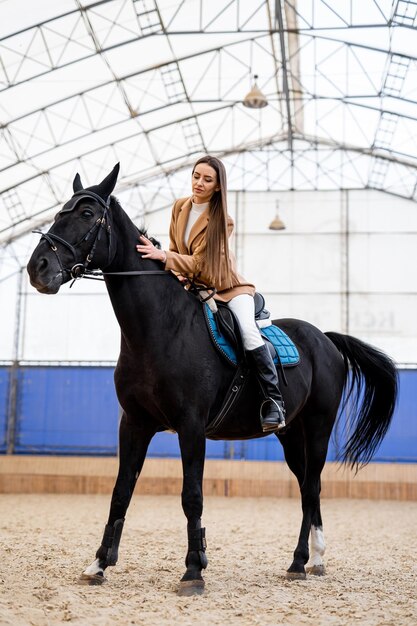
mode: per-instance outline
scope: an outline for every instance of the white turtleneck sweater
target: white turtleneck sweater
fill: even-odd
[[[191,208],[187,224],[184,235],[184,242],[187,246],[188,239],[192,228],[196,221],[209,205],[209,202],[204,203],[200,204],[196,204],[192,201],[192,208]]]

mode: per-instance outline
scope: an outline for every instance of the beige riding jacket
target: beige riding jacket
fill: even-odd
[[[201,266],[201,261],[206,243],[205,237],[208,223],[210,218],[209,213],[209,207],[198,217],[191,230],[187,242],[184,242],[184,236],[192,206],[192,197],[179,199],[175,202],[173,207],[170,228],[170,242],[169,251],[166,251],[166,269],[170,270],[192,279],[195,283],[211,286],[209,278],[202,273]],[[230,255],[233,283],[231,288],[224,284],[214,285],[217,290],[215,299],[226,303],[238,295],[244,294],[255,295],[255,286],[247,281],[237,273],[235,258],[231,250]],[[228,236],[230,237],[233,231],[234,225],[232,218],[228,215]]]

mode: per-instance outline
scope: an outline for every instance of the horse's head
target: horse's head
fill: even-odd
[[[96,268],[105,266],[110,262],[111,244],[111,230],[109,206],[111,194],[116,184],[119,168],[118,163],[109,175],[99,184],[84,189],[79,174],[75,176],[73,183],[74,195],[62,208],[55,217],[54,223],[47,233],[40,233],[42,238],[32,255],[27,266],[31,284],[41,293],[56,294],[61,286],[72,278],[80,277],[88,266]],[[108,235],[103,237],[104,232]]]

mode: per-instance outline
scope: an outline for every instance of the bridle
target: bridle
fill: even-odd
[[[108,213],[110,205],[110,197],[105,201],[97,194],[90,190],[81,190],[74,193],[72,197],[64,206],[59,213],[71,212],[82,198],[87,197],[95,200],[103,207],[103,213],[77,243],[71,244],[61,237],[51,232],[44,233],[40,230],[31,231],[41,235],[41,240],[45,239],[57,258],[62,276],[68,273],[73,280],[70,286],[71,288],[75,281],[83,278],[97,280],[104,280],[103,276],[124,276],[159,275],[172,276],[172,272],[165,270],[136,270],[113,272],[105,272],[99,269],[94,270],[87,268],[91,263],[102,233],[103,228],[107,230],[109,240],[107,266],[110,264],[112,251],[112,230],[108,218]],[[60,257],[56,243],[63,245],[72,253],[74,260],[76,260],[76,248],[89,239],[97,230],[92,246],[83,263],[76,263],[70,268],[65,268]],[[213,287],[201,286],[188,279],[188,289],[197,296],[202,303],[206,302],[216,294],[217,290]],[[204,295],[199,293],[204,291]]]
[[[31,231],[41,235],[41,240],[45,239],[56,256],[60,269],[61,275],[69,274],[73,280],[71,287],[77,279],[88,278],[98,280],[104,280],[103,276],[108,275],[118,275],[131,276],[157,274],[171,275],[171,272],[164,270],[142,270],[119,272],[104,272],[100,270],[92,270],[88,267],[92,261],[98,244],[100,240],[103,229],[107,231],[109,240],[107,265],[111,263],[112,237],[112,233],[111,226],[108,219],[108,214],[110,203],[110,197],[105,201],[97,194],[90,190],[84,190],[75,191],[72,197],[64,206],[58,214],[71,212],[79,201],[84,197],[93,199],[99,203],[103,209],[103,213],[95,222],[87,232],[77,243],[72,244],[56,234],[49,232],[45,233],[40,230]],[[87,255],[85,261],[76,263],[70,268],[64,267],[57,248],[56,243],[60,244],[67,248],[72,254],[75,262],[77,257],[76,249],[84,242],[89,240],[93,235],[97,231],[90,250]]]

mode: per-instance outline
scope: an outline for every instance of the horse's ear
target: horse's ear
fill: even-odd
[[[81,179],[79,173],[77,173],[73,181],[73,189],[74,193],[83,189],[82,182],[81,184]]]
[[[95,188],[97,189],[96,193],[106,201],[113,191],[116,184],[119,171],[120,167],[120,163],[117,163],[110,174],[104,178],[102,182]]]

